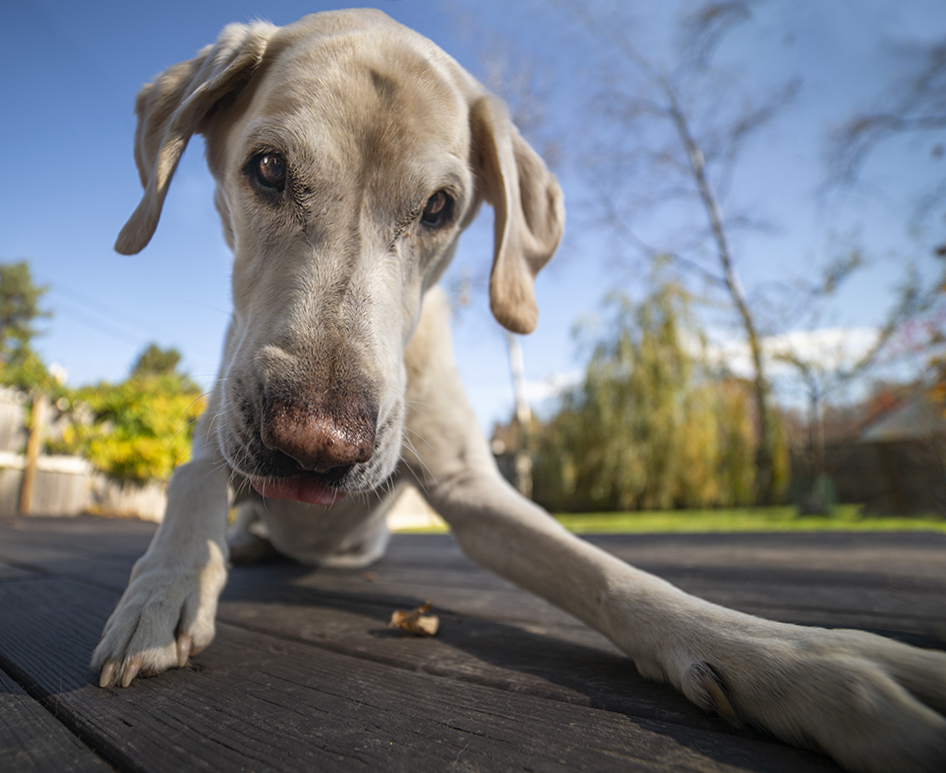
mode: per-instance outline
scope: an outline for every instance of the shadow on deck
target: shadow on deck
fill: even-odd
[[[285,561],[234,570],[221,602],[215,643],[186,667],[124,689],[100,690],[87,662],[104,623],[124,587],[133,561],[145,550],[155,525],[119,520],[33,518],[0,521],[0,765],[4,773],[27,771],[333,770],[628,771],[838,771],[827,758],[783,745],[761,734],[739,731],[699,710],[667,687],[644,681],[612,645],[568,616],[466,561],[449,535],[394,535],[388,555],[369,570],[316,570]],[[698,595],[744,611],[790,622],[864,628],[916,644],[946,649],[946,534],[865,534],[652,535],[590,538],[603,548]],[[413,607],[430,598],[441,618],[441,632],[431,640],[400,635],[385,626],[393,609]]]

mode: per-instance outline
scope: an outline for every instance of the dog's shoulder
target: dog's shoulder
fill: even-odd
[[[425,293],[419,322],[405,350],[404,357],[409,383],[415,384],[431,371],[431,362],[452,362],[451,344],[449,332],[451,309],[447,294],[438,284]]]

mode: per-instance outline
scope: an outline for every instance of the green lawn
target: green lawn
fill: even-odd
[[[901,531],[914,530],[946,532],[946,519],[932,515],[912,517],[863,516],[859,505],[838,505],[830,516],[800,516],[794,506],[737,508],[710,510],[651,511],[554,515],[564,526],[575,533],[621,534],[652,533],[766,532],[791,531]],[[446,532],[446,528],[427,528],[407,531],[431,533]]]
[[[649,511],[615,513],[559,514],[554,516],[568,529],[576,533],[677,533],[792,531],[890,531],[921,530],[946,532],[946,519],[933,516],[904,517],[862,516],[859,505],[838,505],[830,516],[801,516],[793,506],[705,510]]]

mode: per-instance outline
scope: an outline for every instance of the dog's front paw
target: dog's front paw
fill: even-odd
[[[127,687],[135,677],[158,674],[174,666],[183,667],[188,657],[206,648],[214,637],[217,602],[226,580],[226,562],[220,547],[208,541],[208,554],[200,562],[186,564],[148,552],[135,564],[129,585],[106,624],[99,644],[92,655],[92,668],[100,673],[100,687],[116,684]]]
[[[922,650],[859,631],[820,629],[761,623],[759,629],[752,631],[743,628],[738,636],[731,629],[724,648],[710,647],[675,673],[682,691],[700,707],[718,712],[733,723],[763,727],[788,742],[819,749],[833,756],[838,762],[854,771],[946,771],[946,652]]]

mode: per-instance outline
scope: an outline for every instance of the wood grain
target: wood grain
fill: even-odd
[[[671,689],[639,679],[632,663],[601,637],[540,600],[477,568],[462,556],[450,536],[395,535],[388,555],[368,571],[319,570],[285,561],[234,570],[221,602],[217,640],[186,667],[121,689],[101,690],[87,664],[101,628],[121,593],[131,567],[154,533],[151,525],[123,521],[28,519],[0,523],[0,666],[0,770],[97,770],[104,760],[119,771],[240,770],[353,770],[838,771],[825,757],[787,747],[760,734],[740,732],[695,708]],[[852,538],[815,535],[651,535],[639,537],[594,537],[594,542],[709,599],[789,621],[861,626],[943,647],[946,540],[939,535],[856,535]],[[386,627],[391,612],[431,599],[441,619],[441,632],[430,640],[402,635]]]

